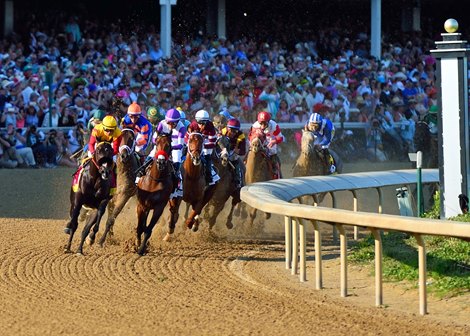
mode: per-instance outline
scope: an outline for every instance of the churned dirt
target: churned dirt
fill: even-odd
[[[135,200],[131,200],[116,222],[114,238],[103,248],[85,245],[84,256],[62,252],[68,236],[62,232],[68,217],[68,193],[73,169],[60,168],[52,170],[0,169],[0,335],[313,335],[470,335],[470,295],[440,300],[429,296],[428,301],[429,315],[420,317],[416,284],[385,283],[384,288],[384,307],[375,307],[374,280],[369,270],[354,265],[348,268],[348,298],[340,298],[339,265],[339,248],[331,239],[331,227],[324,226],[324,290],[316,291],[314,281],[313,236],[309,234],[307,282],[302,283],[284,267],[283,218],[275,216],[266,221],[259,215],[253,227],[248,227],[244,220],[236,218],[234,230],[226,230],[224,220],[225,212],[221,213],[213,234],[202,223],[200,232],[194,233],[184,229],[181,216],[172,242],[161,241],[166,229],[162,219],[150,240],[150,252],[143,258],[128,250],[136,220]],[[378,165],[364,163],[346,165],[346,171],[410,168],[410,164]],[[375,194],[360,193],[360,210],[374,211],[377,207]],[[383,212],[398,214],[394,193],[389,192]],[[340,205],[351,209],[350,195],[345,193],[340,199]],[[75,250],[84,224],[79,225],[73,246]],[[285,175],[289,176],[290,164],[284,164]],[[328,197],[323,203],[329,205]]]

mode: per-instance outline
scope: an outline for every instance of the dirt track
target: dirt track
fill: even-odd
[[[67,236],[61,232],[67,218],[67,192],[72,170],[62,168],[55,170],[0,170],[2,196],[0,206],[0,335],[155,335],[159,334],[224,335],[310,335],[314,333],[321,335],[353,334],[358,335],[470,335],[470,317],[469,296],[448,300],[428,299],[430,316],[418,316],[418,294],[416,289],[407,290],[405,285],[387,283],[384,287],[385,308],[374,308],[374,280],[366,270],[354,266],[349,269],[349,298],[339,298],[339,271],[338,250],[325,233],[324,291],[314,290],[314,267],[311,258],[308,264],[308,282],[302,284],[284,268],[284,247],[282,241],[282,219],[275,216],[265,224],[260,218],[256,230],[245,227],[240,220],[230,233],[222,224],[216,229],[217,238],[205,231],[194,233],[183,230],[179,221],[174,242],[162,243],[163,229],[159,225],[151,239],[152,250],[148,255],[140,258],[126,249],[135,220],[133,201],[116,223],[115,241],[104,248],[85,246],[85,256],[62,253]],[[396,201],[391,197],[385,211],[396,213]],[[373,202],[362,205],[363,209],[374,208]],[[313,257],[313,248],[310,244],[308,255]]]

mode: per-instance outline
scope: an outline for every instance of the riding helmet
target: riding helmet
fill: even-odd
[[[180,119],[181,118],[180,113],[177,109],[171,108],[173,109],[170,109],[166,112],[165,119],[168,122],[178,122]]]
[[[102,122],[103,127],[111,129],[113,129],[117,127],[117,124],[116,119],[112,116],[109,115],[105,117],[104,118]]]
[[[128,115],[140,115],[141,113],[141,107],[136,103],[138,102],[133,102],[133,103],[129,105],[127,112]]]
[[[262,111],[258,113],[257,120],[259,123],[262,122],[269,122],[271,120],[271,116],[269,112],[263,111]]]
[[[310,116],[309,121],[309,123],[321,124],[323,120],[323,118],[320,114],[316,113],[314,113]]]
[[[185,113],[181,107],[180,107],[175,108],[179,111],[180,115],[180,119],[182,120],[186,120],[186,116]]]
[[[206,122],[210,120],[210,117],[208,112],[204,110],[200,110],[196,113],[195,118],[197,122],[199,122],[203,121]]]
[[[240,129],[241,125],[240,126],[240,121],[238,119],[234,118],[228,120],[227,125],[228,128],[232,128],[238,130]]]
[[[159,114],[157,108],[154,106],[149,106],[147,109],[147,116],[150,118],[158,118],[159,116]]]

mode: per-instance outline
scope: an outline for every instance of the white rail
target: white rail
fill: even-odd
[[[341,282],[341,297],[347,297],[347,237],[343,225],[361,226],[370,229],[375,239],[376,306],[383,305],[382,280],[382,248],[380,230],[390,230],[408,232],[416,237],[418,245],[419,277],[419,313],[424,316],[427,312],[426,273],[426,253],[423,235],[435,235],[470,239],[470,223],[451,221],[433,220],[429,219],[351,211],[299,204],[289,202],[301,197],[326,192],[334,196],[334,192],[351,190],[356,205],[356,190],[375,188],[379,193],[379,212],[382,212],[381,188],[386,187],[416,184],[417,177],[416,170],[396,170],[391,171],[344,174],[329,176],[317,176],[286,179],[257,183],[243,187],[241,193],[242,200],[251,206],[268,213],[285,215],[286,269],[292,268],[292,274],[296,274],[299,267],[300,282],[306,281],[306,239],[305,220],[310,220],[314,226],[315,236],[315,265],[316,289],[322,289],[321,242],[321,237],[317,221],[321,221],[332,224],[338,229],[340,236]],[[422,183],[435,183],[439,181],[439,173],[437,169],[423,169],[422,174]],[[300,252],[300,261],[298,256]]]

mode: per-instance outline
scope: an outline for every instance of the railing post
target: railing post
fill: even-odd
[[[314,227],[315,253],[315,279],[316,289],[319,290],[323,288],[322,279],[322,249],[321,234],[318,223],[316,220],[311,220],[312,223]]]
[[[381,306],[383,303],[383,283],[382,278],[383,274],[382,267],[382,241],[381,237],[380,230],[372,228],[371,227],[371,231],[374,237],[375,241],[374,247],[375,249],[375,286],[376,302],[376,306]]]
[[[422,234],[414,234],[417,241],[418,247],[419,274],[419,310],[421,315],[427,315],[427,298],[426,277],[427,279],[426,271],[427,267],[426,258],[426,254],[425,243]]]
[[[358,201],[357,194],[355,190],[351,190],[353,197],[353,211],[356,212],[358,211]],[[354,226],[354,240],[358,240],[358,226]]]
[[[347,297],[347,238],[345,230],[343,225],[337,224],[334,225],[337,227],[340,234],[340,247],[341,273],[340,271],[341,295],[343,297]]]
[[[299,273],[300,282],[305,282],[306,280],[306,229],[304,224],[305,224],[302,218],[296,218],[296,222],[297,222],[299,226],[299,230],[300,252],[300,275]]]
[[[287,216],[285,216],[285,257],[286,269],[290,269],[292,260],[292,221],[291,217]]]
[[[298,250],[298,232],[299,224],[294,218],[292,221],[292,259],[291,274],[293,275],[297,274],[298,264],[298,255],[299,257]]]

